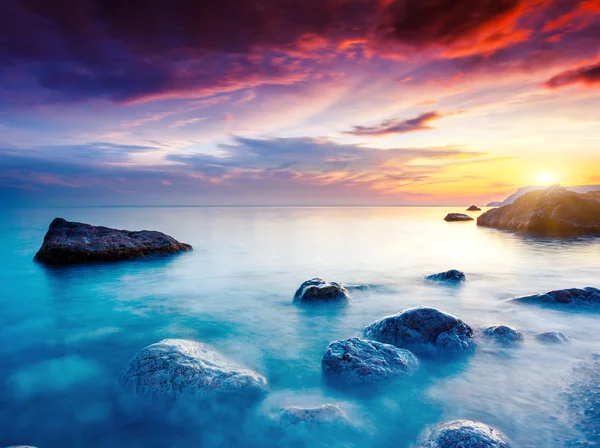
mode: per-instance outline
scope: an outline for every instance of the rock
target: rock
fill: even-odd
[[[429,275],[424,278],[427,280],[439,282],[458,282],[465,281],[466,277],[464,273],[458,270],[453,269],[448,271],[436,274]]]
[[[522,333],[516,329],[505,325],[490,325],[479,328],[483,337],[489,340],[494,344],[505,346],[516,346],[522,344],[524,341],[524,337]]]
[[[539,342],[549,344],[566,344],[570,342],[570,337],[560,332],[552,331],[543,332],[539,333],[534,336]]]
[[[590,445],[582,444],[581,447],[596,447],[600,446],[600,354],[594,354],[590,360],[581,363],[574,368],[571,377],[571,381],[566,391],[568,410],[577,428],[582,431]]]
[[[481,211],[481,208],[478,207],[474,205],[472,205],[466,210],[469,211]]]
[[[554,186],[543,190],[531,191],[516,199],[513,203],[487,211],[478,217],[476,225],[500,229],[552,234],[557,235],[566,235],[576,233],[600,233],[600,191],[595,191],[584,194],[579,194],[558,186]]]
[[[527,304],[533,304],[559,306],[600,306],[600,289],[589,287],[584,288],[574,288],[550,291],[542,294],[538,294],[527,296],[519,297],[511,299],[512,302]]]
[[[483,423],[466,420],[456,420],[444,423],[437,426],[432,430],[427,433],[419,447],[422,448],[512,448],[513,446],[509,440],[500,432],[496,429]]]
[[[346,289],[340,284],[333,282],[326,282],[319,278],[313,278],[313,279],[305,281],[299,288],[294,295],[293,302],[298,304],[329,303],[346,303],[350,301],[350,297]]]
[[[344,425],[349,423],[348,417],[345,413],[339,406],[332,404],[325,404],[315,407],[307,407],[291,406],[282,410],[280,414],[280,422],[282,426],[302,424],[309,425]]]
[[[525,187],[521,187],[514,193],[502,201],[492,202],[486,205],[490,207],[497,207],[502,206],[513,203],[517,199],[522,196],[532,191],[536,191],[541,190],[549,188],[545,186],[527,186]],[[576,186],[564,187],[568,190],[581,194],[600,190],[600,185],[584,185],[580,186]]]
[[[491,202],[490,202],[485,206],[490,207],[497,207],[503,205],[501,201],[493,201]]]
[[[463,221],[470,221],[474,220],[473,218],[465,214],[459,213],[448,213],[444,219],[444,220],[448,222]]]
[[[405,310],[398,314],[381,319],[370,324],[361,332],[364,338],[390,344],[422,354],[442,353],[449,355],[455,355],[474,352],[476,347],[473,330],[466,323],[454,316],[430,307],[417,307]]]
[[[36,260],[48,264],[66,264],[101,261],[116,261],[140,258],[152,254],[170,254],[193,250],[190,245],[179,242],[170,236],[154,231],[127,231],[95,226],[87,224],[67,221],[61,218],[57,218],[52,221],[44,238],[43,244],[35,256]]]
[[[264,377],[229,360],[205,345],[194,341],[178,339],[166,339],[146,347],[132,357],[121,374],[121,379],[126,386],[131,387],[137,394],[164,397],[176,397],[180,395],[192,396],[196,398],[212,398],[216,396],[228,396],[232,398],[253,399],[261,396],[267,390],[267,382]]]
[[[322,368],[325,373],[348,384],[362,384],[373,383],[404,375],[412,374],[419,366],[418,360],[410,351],[398,348],[392,345],[358,338],[332,342],[325,351],[322,360]]]

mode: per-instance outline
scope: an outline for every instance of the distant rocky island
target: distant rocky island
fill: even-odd
[[[545,189],[530,191],[515,199],[513,203],[489,210],[478,217],[476,225],[500,229],[557,234],[585,233],[600,234],[600,191],[591,190],[584,194],[577,193],[560,186],[556,185]]]
[[[44,238],[43,244],[35,256],[35,259],[46,264],[60,265],[89,262],[126,260],[140,258],[153,254],[170,254],[192,250],[192,246],[178,241],[170,236],[160,232],[147,230],[137,231],[120,230],[76,222],[71,222],[61,218],[57,218],[52,221]]]
[[[533,191],[545,189],[549,187],[543,186],[527,186],[520,188],[514,193],[502,201],[495,201],[487,203],[487,207],[498,207],[510,204],[523,195]],[[600,185],[585,185],[581,186],[573,186],[565,187],[567,190],[575,192],[580,194],[587,193],[591,191],[600,191]]]

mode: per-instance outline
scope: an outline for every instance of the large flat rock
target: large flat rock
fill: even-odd
[[[34,259],[47,264],[70,264],[101,261],[116,261],[140,258],[153,254],[170,254],[192,250],[192,246],[178,241],[170,236],[160,232],[147,230],[135,231],[121,230],[75,222],[71,222],[61,218],[57,218],[52,221],[46,234],[42,245]]]
[[[593,234],[600,233],[600,191],[594,191],[583,194],[579,194],[559,186],[554,186],[543,190],[529,192],[518,198],[513,203],[487,211],[477,218],[477,225],[491,228],[529,232],[555,234],[557,235],[579,233]]]

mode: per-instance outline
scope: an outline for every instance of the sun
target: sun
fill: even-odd
[[[558,182],[558,178],[555,173],[551,172],[539,172],[535,174],[535,183],[536,185],[545,186],[549,186],[557,183]]]

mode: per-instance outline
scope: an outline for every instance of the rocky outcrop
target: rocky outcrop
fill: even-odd
[[[335,282],[326,282],[319,278],[313,278],[313,279],[305,281],[299,288],[294,295],[293,302],[297,304],[335,303],[339,303],[343,304],[350,301],[350,296],[345,288],[341,285]]]
[[[48,264],[67,264],[102,261],[116,261],[140,258],[153,254],[170,254],[193,250],[190,245],[179,242],[170,236],[156,231],[133,231],[119,230],[75,222],[70,222],[61,218],[57,218],[52,221],[44,238],[43,244],[35,256],[36,260]]]
[[[440,424],[431,430],[423,437],[422,441],[418,446],[421,448],[513,448],[514,446],[501,432],[494,428],[483,423],[466,420],[456,420]]]
[[[374,383],[400,376],[412,374],[419,366],[418,360],[410,351],[398,348],[392,345],[358,338],[332,342],[325,351],[322,360],[322,368],[324,373],[347,384],[365,384]]]
[[[571,306],[575,307],[580,306],[600,306],[600,289],[589,287],[584,288],[574,288],[550,291],[542,294],[538,294],[527,296],[519,297],[511,299],[512,302],[527,304],[532,304],[556,306]]]
[[[266,391],[267,382],[264,377],[229,360],[205,345],[194,341],[177,339],[166,339],[146,347],[132,357],[121,374],[122,382],[139,394],[161,397],[176,397],[182,395],[191,396],[195,398],[209,398],[226,396],[242,400],[258,398]]]
[[[481,211],[481,208],[478,207],[474,205],[472,205],[466,210],[469,211]]]
[[[569,191],[559,186],[554,186],[543,190],[530,192],[520,197],[510,204],[487,211],[478,217],[476,225],[500,229],[560,235],[578,233],[600,233],[600,192],[589,192],[585,195]]]
[[[522,196],[528,193],[533,191],[542,190],[548,188],[547,186],[528,186],[520,188],[514,193],[502,201],[496,201],[488,203],[486,207],[497,207],[502,206],[513,203],[517,199]],[[595,191],[600,191],[600,185],[583,185],[581,186],[570,186],[564,187],[569,191],[577,193],[582,194]]]
[[[505,325],[488,325],[480,328],[481,336],[496,345],[499,345],[507,347],[514,347],[524,343],[524,337],[522,333],[516,329]]]
[[[455,355],[473,352],[476,348],[473,329],[459,318],[430,307],[417,307],[403,311],[398,314],[381,319],[370,324],[361,332],[364,338],[374,340],[402,348],[406,348],[418,354],[438,354]]]
[[[466,276],[464,272],[457,270],[453,269],[448,271],[436,274],[429,275],[425,277],[426,280],[438,282],[442,282],[455,283],[459,282],[466,281]]]
[[[566,344],[570,342],[570,337],[560,332],[551,331],[544,332],[538,333],[534,335],[535,339],[542,343],[547,344]]]
[[[444,220],[448,222],[465,221],[470,221],[474,220],[473,218],[465,214],[459,213],[448,213],[444,219]]]
[[[282,426],[299,425],[345,425],[350,423],[346,414],[339,406],[332,404],[322,404],[324,405],[313,407],[307,407],[291,406],[287,407],[280,412],[279,421]]]

